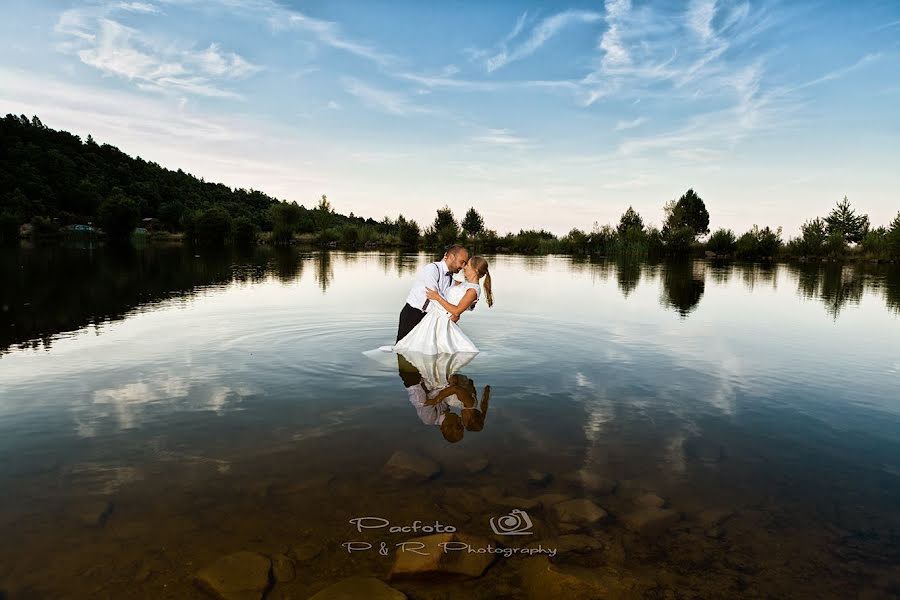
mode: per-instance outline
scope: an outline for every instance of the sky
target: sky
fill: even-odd
[[[375,217],[405,215],[425,226],[445,204],[460,217],[472,205],[498,233],[541,227],[558,234],[616,221],[630,204],[648,223],[661,224],[664,204],[692,187],[706,202],[712,226],[744,231],[754,224],[784,227],[785,237],[796,235],[803,220],[826,214],[844,195],[875,224],[887,224],[900,209],[900,4],[897,0],[792,2],[715,0],[571,2],[410,2],[259,0],[164,0],[73,2],[60,0],[5,0],[7,18],[0,22],[0,111],[39,116],[45,125],[115,145],[126,153],[237,188],[252,188],[311,207],[325,193],[338,213]]]

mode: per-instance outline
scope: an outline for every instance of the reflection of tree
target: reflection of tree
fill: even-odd
[[[241,245],[235,247],[235,259],[232,268],[232,272],[234,280],[244,283],[258,283],[264,280],[268,274],[268,269],[265,262],[256,260],[256,256],[260,254],[258,250],[255,246],[247,246]]]
[[[304,266],[300,256],[296,249],[290,246],[285,246],[277,245],[273,246],[275,255],[274,259],[275,273],[279,280],[286,283],[293,281],[300,277]]]
[[[672,262],[664,265],[662,273],[662,287],[663,291],[661,301],[665,305],[676,309],[682,317],[687,316],[699,302],[704,292],[705,286],[705,272],[702,268],[697,270],[692,262]]]
[[[819,294],[819,289],[821,282],[821,276],[822,268],[820,264],[812,263],[802,263],[795,267],[798,279],[798,293],[802,298],[807,299],[817,298]]]
[[[617,261],[617,275],[618,285],[624,297],[628,297],[631,292],[636,288],[639,282],[641,274],[641,261],[632,257],[622,256]]]
[[[378,261],[385,275],[390,274],[393,269],[395,256],[395,254],[384,252],[378,254]]]
[[[771,284],[772,288],[776,289],[777,264],[745,264],[740,267],[743,280],[748,289],[752,291],[757,285],[766,284]]]
[[[855,267],[830,264],[824,269],[821,290],[821,297],[829,314],[836,319],[841,309],[849,302],[858,304],[862,296],[864,288],[864,278]]]
[[[715,261],[709,265],[709,272],[712,280],[715,284],[724,285],[728,283],[733,273],[735,268],[733,264],[729,262]]]
[[[861,299],[865,286],[865,276],[864,269],[857,266],[845,265],[830,263],[825,265],[813,263],[800,265],[796,268],[798,279],[798,294],[802,297],[808,299],[816,298],[822,300],[828,313],[836,319],[843,307],[849,302],[858,304]]]
[[[231,283],[242,270],[257,272],[265,267],[270,250],[262,246],[250,255],[238,255],[226,250],[196,254],[188,246],[163,246],[139,249],[100,247],[87,252],[55,246],[16,249],[0,253],[0,353],[15,344],[33,347],[48,346],[58,333],[123,318],[138,308],[175,298],[189,296],[200,288]]]
[[[316,256],[316,260],[315,264],[316,268],[315,276],[318,283],[323,292],[326,292],[334,277],[333,268],[331,261],[331,253],[328,251],[321,251]]]
[[[894,312],[900,313],[900,266],[889,266],[884,277],[885,298],[888,308]]]
[[[548,263],[548,258],[543,256],[525,255],[522,260],[525,270],[531,273],[544,271],[547,267]]]
[[[396,258],[397,275],[401,277],[405,274],[415,274],[419,266],[419,256],[416,254],[405,254],[399,253]]]

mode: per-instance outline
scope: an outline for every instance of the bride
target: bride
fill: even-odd
[[[446,298],[441,296],[438,291],[430,288],[425,291],[430,301],[424,317],[411,331],[394,345],[392,349],[397,352],[416,352],[428,355],[461,352],[478,352],[477,348],[450,317],[460,315],[467,310],[473,310],[482,293],[482,286],[478,282],[484,277],[483,289],[489,308],[493,303],[490,274],[487,261],[479,256],[474,256],[463,266],[464,282],[455,281],[446,292]]]

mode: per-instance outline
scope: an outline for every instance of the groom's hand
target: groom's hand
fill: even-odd
[[[452,315],[450,318],[450,320],[457,323],[460,317],[459,315]]]

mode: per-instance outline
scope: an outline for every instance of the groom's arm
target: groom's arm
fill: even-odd
[[[455,305],[443,298],[437,290],[430,289],[426,288],[426,295],[429,299],[437,302],[458,321],[459,316],[475,301],[477,296],[476,292],[472,289],[467,290],[464,295],[459,304]]]

